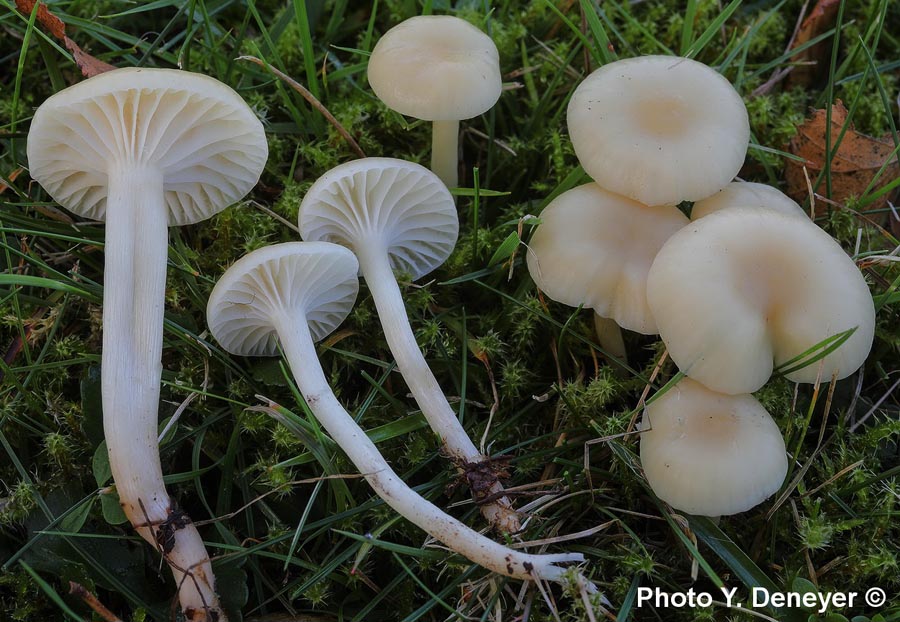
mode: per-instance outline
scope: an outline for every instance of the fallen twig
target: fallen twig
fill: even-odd
[[[235,60],[244,61],[249,61],[267,70],[290,86],[302,96],[306,101],[323,115],[328,121],[348,143],[353,151],[361,158],[365,158],[366,155],[359,145],[349,133],[321,102],[307,89],[289,76],[259,58],[252,56],[240,56]]]

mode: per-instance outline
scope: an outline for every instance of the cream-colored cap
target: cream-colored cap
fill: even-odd
[[[691,220],[697,220],[705,216],[723,209],[738,207],[772,209],[788,215],[809,220],[802,208],[785,194],[769,185],[752,182],[731,182],[723,189],[710,197],[696,202],[691,211]]]
[[[784,440],[775,422],[758,401],[751,395],[725,395],[713,392],[697,382],[685,378],[646,408],[641,426],[640,452],[643,469],[649,483],[656,495],[676,509],[693,514],[708,516],[730,515],[749,510],[778,491],[787,473],[788,464]]]
[[[832,337],[849,330],[856,329],[846,342],[822,359],[785,375],[794,382],[815,383],[821,365],[821,381],[847,377],[862,365],[873,343],[875,318],[874,305],[869,289],[857,266],[828,234],[802,219],[765,209],[733,208],[720,211],[693,222],[670,238],[654,260],[647,279],[648,301],[670,355],[682,371],[715,391],[732,394],[750,393],[760,388],[771,376],[774,366],[785,364]]]
[[[723,188],[736,176],[744,161],[750,138],[748,113],[740,96],[728,80],[706,65],[689,59],[666,56],[644,56],[610,63],[591,73],[575,90],[568,107],[568,129],[577,156],[586,172],[602,187],[649,205],[675,205],[685,200],[696,201],[710,196]]]
[[[530,241],[527,257],[529,271],[537,286],[554,300],[572,306],[584,305],[625,328],[646,334],[658,332],[647,303],[646,288],[647,274],[655,256],[666,240],[690,221],[675,207],[649,207],[607,191],[592,182],[565,192],[553,200],[540,214],[541,222]]]
[[[376,95],[390,108],[402,114],[429,121],[456,121],[477,116],[490,109],[499,98],[502,88],[498,51],[491,38],[474,26],[463,20],[452,16],[418,16],[406,20],[387,31],[376,44],[369,59],[368,80]]]

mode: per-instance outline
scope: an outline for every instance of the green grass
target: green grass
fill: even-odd
[[[681,53],[718,67],[747,98],[754,140],[742,177],[778,185],[783,179],[786,143],[809,108],[842,98],[859,130],[899,141],[895,102],[900,76],[900,5],[892,0],[845,0],[840,21],[820,39],[838,42],[822,84],[750,97],[752,92],[791,61],[784,51],[802,4],[801,0],[487,1],[339,0],[200,0],[136,3],[111,0],[58,0],[50,4],[79,45],[114,66],[177,66],[211,75],[235,87],[266,121],[271,157],[252,202],[233,207],[205,224],[171,230],[161,423],[190,395],[196,395],[160,448],[170,492],[197,522],[212,551],[225,604],[252,620],[284,612],[299,620],[477,620],[556,619],[541,594],[487,573],[440,549],[420,549],[425,535],[392,513],[358,477],[347,460],[305,409],[280,361],[237,359],[221,351],[205,332],[204,305],[214,282],[231,261],[255,247],[296,238],[294,223],[300,197],[324,170],[355,157],[353,150],[306,100],[263,68],[235,58],[255,54],[306,86],[348,130],[366,153],[428,162],[429,127],[386,110],[372,95],[365,78],[367,55],[386,28],[411,15],[455,13],[489,32],[498,45],[508,89],[492,112],[462,124],[468,189],[458,196],[462,230],[456,253],[422,288],[406,287],[409,314],[431,365],[474,439],[482,437],[493,398],[490,376],[476,354],[487,355],[499,394],[499,408],[487,436],[492,454],[510,458],[513,487],[541,481],[560,498],[540,510],[521,539],[541,539],[611,525],[588,536],[548,547],[585,553],[587,574],[602,587],[619,620],[750,620],[748,613],[721,608],[654,612],[635,603],[638,586],[713,591],[717,585],[803,590],[813,581],[821,591],[887,590],[884,619],[900,619],[900,483],[898,369],[900,333],[897,263],[872,263],[865,271],[879,306],[876,342],[865,367],[829,392],[774,379],[757,395],[779,423],[792,454],[792,473],[780,494],[751,512],[719,522],[674,516],[650,491],[639,470],[637,438],[623,436],[663,349],[655,338],[627,334],[630,368],[623,373],[608,367],[594,339],[590,312],[541,302],[517,251],[511,281],[506,264],[521,217],[538,214],[551,198],[585,180],[565,131],[565,105],[578,80],[602,63],[642,53]],[[0,620],[90,620],[85,604],[67,595],[69,580],[80,582],[126,620],[168,620],[174,587],[153,550],[132,534],[109,494],[97,494],[108,481],[100,418],[99,380],[103,226],[71,218],[24,174],[26,133],[34,106],[79,77],[69,53],[6,0],[0,2],[0,177],[9,187],[0,197],[0,347],[9,358],[0,362]],[[357,308],[320,356],[336,392],[401,475],[420,493],[477,528],[484,524],[462,488],[450,489],[455,476],[410,398],[379,332],[372,300],[363,286]],[[819,221],[852,253],[861,226],[860,258],[898,244],[853,214],[878,197],[872,190]],[[578,595],[553,588],[550,595],[561,620],[588,620]],[[666,362],[649,395],[667,386],[678,370]],[[806,620],[804,611],[763,611],[775,619]],[[281,404],[277,425],[257,395]],[[857,606],[846,617],[877,612]],[[827,137],[834,150],[844,133]]]

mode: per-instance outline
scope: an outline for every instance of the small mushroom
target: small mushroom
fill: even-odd
[[[591,73],[576,89],[569,103],[567,117],[568,128],[575,152],[585,171],[602,187],[649,205],[675,205],[682,201],[696,201],[712,195],[723,188],[736,176],[744,161],[749,142],[750,130],[747,111],[740,96],[728,80],[706,65],[689,59],[665,56],[644,56],[609,63]]]
[[[844,251],[829,235],[806,220],[771,210],[732,207],[699,219],[672,236],[659,252],[648,274],[647,299],[669,353],[681,371],[715,391],[731,394],[750,393],[762,387],[777,366],[789,364],[783,371],[791,381],[808,383],[846,377],[862,365],[873,343],[875,316],[873,300],[860,271]],[[826,351],[807,352],[849,330],[855,330],[844,343],[813,364],[802,365]]]
[[[431,168],[448,187],[456,187],[458,177],[458,145],[459,121],[477,116],[489,110],[499,98],[502,88],[498,51],[490,37],[464,20],[450,16],[417,16],[404,21],[387,31],[377,43],[370,56],[368,66],[368,80],[377,97],[393,110],[415,118],[433,122],[432,153]]]
[[[440,266],[453,250],[458,234],[458,217],[452,195],[433,173],[417,164],[391,158],[363,158],[332,168],[315,182],[302,201],[299,210],[299,229],[304,240],[333,242],[351,248],[358,258],[362,274],[372,294],[387,342],[396,360],[399,369],[432,429],[438,434],[447,452],[465,473],[489,460],[475,446],[464,430],[429,367],[412,332],[394,270],[409,274],[414,281]],[[485,517],[501,531],[519,531],[518,517],[495,477],[493,482],[485,485],[479,496],[498,498],[480,506]]]
[[[641,425],[640,452],[643,470],[651,487],[657,496],[675,508],[693,514],[714,517],[744,512],[759,504],[778,491],[787,473],[788,463],[783,437],[770,415],[752,395],[725,395],[717,393],[690,379],[684,379],[646,407]]]
[[[608,191],[593,183],[588,183],[558,195],[540,214],[541,222],[531,239],[527,256],[528,269],[537,286],[553,300],[570,306],[591,308],[600,316],[614,320],[619,326],[644,334],[655,334],[658,326],[648,307],[646,281],[647,273],[658,251],[673,234],[688,224],[688,220],[677,208],[669,206],[650,207]],[[616,356],[620,340],[607,322],[598,333],[602,346]]]
[[[358,263],[352,252],[343,247],[325,242],[295,242],[274,245],[254,251],[240,259],[220,278],[210,297],[207,310],[210,331],[223,348],[234,354],[246,356],[274,356],[281,347],[299,389],[314,416],[344,451],[384,502],[435,538],[472,561],[499,574],[525,580],[562,581],[565,570],[557,564],[583,561],[583,555],[576,553],[534,555],[512,550],[481,535],[419,496],[397,476],[362,429],[338,402],[321,368],[314,344],[336,328],[351,310],[358,288]]]
[[[716,194],[696,202],[691,209],[691,220],[695,221],[705,216],[726,208],[742,207],[766,209],[773,209],[787,215],[809,220],[802,208],[785,194],[769,185],[752,182],[732,182]]]
[[[54,94],[39,107],[32,122],[27,145],[30,173],[58,203],[82,216],[106,221],[101,392],[105,435],[113,477],[126,516],[149,543],[160,546],[177,580],[180,601],[189,620],[221,620],[209,559],[199,534],[187,517],[173,506],[163,484],[157,441],[168,227],[200,222],[242,198],[256,184],[268,154],[263,127],[251,109],[231,88],[207,76],[176,70],[131,68],[110,71]]]

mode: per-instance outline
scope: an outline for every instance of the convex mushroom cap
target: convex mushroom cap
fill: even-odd
[[[555,198],[540,214],[541,222],[531,239],[527,256],[528,269],[537,286],[552,299],[567,305],[594,309],[598,315],[615,320],[622,327],[645,334],[657,333],[657,326],[647,303],[647,273],[658,251],[669,238],[690,221],[674,206],[650,207],[603,189],[593,182],[571,189]]]
[[[809,220],[802,208],[785,194],[769,185],[752,182],[732,182],[716,194],[696,202],[691,209],[691,220],[695,220],[723,209],[738,207],[766,209],[772,209],[788,215]]]
[[[419,119],[433,121],[431,168],[449,188],[458,184],[458,145],[459,121],[483,114],[497,102],[502,90],[498,51],[490,38],[473,25],[453,16],[418,16],[405,21],[387,31],[373,49],[368,66],[368,79],[376,95],[391,109]]]
[[[273,319],[291,322],[296,318],[306,318],[313,341],[318,341],[334,331],[352,310],[358,291],[358,261],[347,248],[323,242],[289,242],[264,247],[244,256],[232,265],[218,281],[208,301],[207,316],[211,333],[227,352],[243,356],[275,356],[279,355],[277,327]]]
[[[695,381],[684,379],[646,407],[641,427],[640,448],[642,467],[649,483],[656,495],[677,509],[693,514],[708,516],[730,515],[749,510],[779,490],[787,471],[788,463],[783,438],[773,419],[752,395],[725,395],[713,392]]]
[[[748,147],[750,132],[748,114],[740,96],[726,78],[704,64],[689,59],[665,56],[644,56],[610,63],[594,71],[575,90],[568,107],[568,129],[577,156],[586,172],[602,187],[649,205],[675,205],[682,201],[695,201],[708,197],[726,186],[741,169]]]
[[[647,279],[648,301],[671,357],[684,373],[716,391],[732,394],[750,393],[762,387],[776,367],[791,362],[783,372],[791,381],[813,383],[820,374],[825,383],[835,374],[840,380],[861,367],[873,343],[875,317],[874,304],[867,285],[856,265],[830,236],[805,220],[766,209],[736,208],[716,212],[688,225],[669,239],[654,260]],[[823,358],[805,366],[797,359],[819,344],[855,328],[853,333],[841,346]]]
[[[390,108],[405,115],[428,121],[457,121],[477,116],[491,108],[499,98],[502,88],[498,51],[490,37],[468,22],[452,16],[416,16],[402,22],[389,30],[379,39],[369,59],[368,70],[369,82],[377,96]]]
[[[163,69],[123,68],[100,74],[57,93],[41,104],[33,118],[27,148],[30,173],[59,204],[87,218],[105,220],[110,177],[137,170],[161,177],[170,226],[191,224],[208,218],[243,197],[256,184],[267,160],[268,148],[261,122],[238,94],[228,86],[205,75],[178,70]]]

